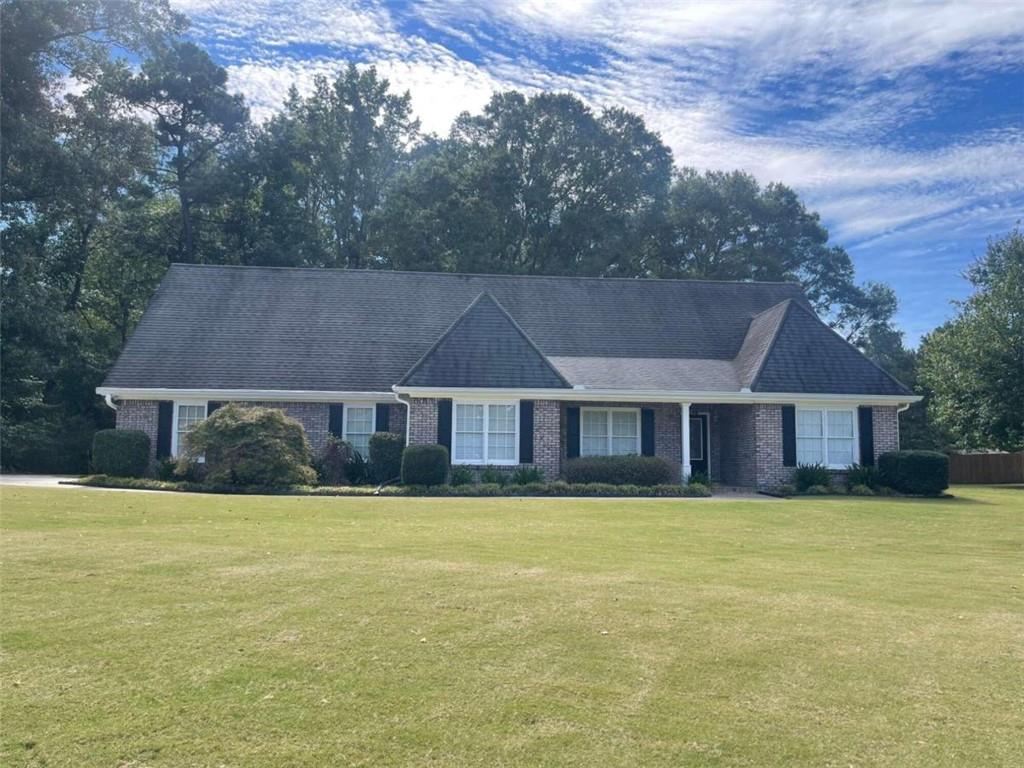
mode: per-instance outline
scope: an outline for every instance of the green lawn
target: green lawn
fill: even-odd
[[[526,766],[1019,766],[1024,752],[1024,490],[959,488],[953,500],[834,499],[789,501],[424,499],[241,497],[5,488],[2,493],[2,765],[91,766]]]

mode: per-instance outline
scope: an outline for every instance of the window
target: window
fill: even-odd
[[[185,449],[184,438],[195,426],[206,418],[207,403],[190,403],[176,402],[172,435],[171,454],[176,456]]]
[[[843,409],[796,409],[797,464],[821,464],[830,468],[838,469],[845,468],[855,462],[856,448],[855,415],[853,410]]]
[[[375,421],[376,405],[351,405],[346,404],[344,408],[344,420],[343,439],[351,444],[354,451],[358,453],[364,458],[369,459],[369,441],[375,430]]]
[[[452,458],[454,464],[501,464],[510,465],[518,463],[518,405],[514,403],[455,403],[453,415],[453,435]]]
[[[638,455],[640,451],[640,413],[638,409],[626,409],[622,408],[602,409],[582,408],[581,413],[580,456],[631,455]]]

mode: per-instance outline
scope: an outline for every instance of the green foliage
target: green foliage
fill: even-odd
[[[448,450],[442,445],[410,445],[403,450],[401,477],[403,484],[432,486],[444,484],[447,478],[449,463]]]
[[[827,495],[833,493],[833,489],[831,486],[822,484],[816,484],[808,487],[801,491],[804,495],[809,495],[813,496],[818,495]]]
[[[399,479],[401,472],[401,459],[404,448],[404,438],[400,435],[388,432],[377,432],[372,435],[369,442],[369,463],[375,481],[381,483]]]
[[[509,473],[496,468],[489,466],[480,471],[480,482],[483,484],[503,486],[508,484],[511,480]]]
[[[850,466],[846,471],[846,486],[851,489],[855,486],[860,485],[866,486],[873,489],[879,485],[878,471],[876,467],[856,464]]]
[[[185,438],[185,452],[179,461],[179,471],[185,471],[189,461],[204,455],[208,482],[242,485],[278,486],[313,483],[317,475],[310,465],[312,456],[302,425],[277,409],[240,406],[234,402],[220,408],[190,431]]]
[[[463,486],[472,484],[474,479],[472,470],[469,467],[461,465],[452,465],[450,473],[450,483],[453,487],[458,486]]]
[[[544,482],[544,473],[540,468],[534,467],[522,467],[515,470],[511,476],[511,482],[518,485],[526,485],[540,483]]]
[[[795,486],[798,492],[806,492],[810,487],[818,485],[827,487],[831,485],[831,473],[823,466],[819,464],[801,465],[797,467],[793,474],[792,482]]]
[[[849,487],[849,491],[850,495],[859,496],[875,496],[875,490],[870,486],[866,484],[854,484]]]
[[[688,479],[688,484],[695,484],[707,486],[711,486],[710,478],[706,472],[692,472]]]
[[[775,489],[775,494],[786,497],[796,495],[797,491],[796,486],[792,484],[782,484]]]
[[[674,468],[664,459],[652,456],[600,456],[575,458],[567,461],[564,470],[566,480],[570,483],[606,483],[616,485],[632,484],[644,486],[651,486],[671,483],[675,474]]]
[[[127,477],[141,477],[146,473],[149,463],[151,442],[149,436],[143,431],[131,430],[105,429],[97,431],[94,436],[92,450],[92,468],[96,473]]]
[[[349,481],[347,470],[355,454],[350,443],[335,436],[330,435],[314,466],[320,483],[333,486],[344,485]]]
[[[345,470],[346,476],[349,482],[354,485],[365,485],[373,482],[373,476],[370,464],[358,451],[353,450]]]
[[[958,316],[930,334],[922,341],[920,356],[920,380],[933,393],[928,408],[938,423],[950,432],[956,446],[967,449],[976,448],[1024,451],[1024,301],[1024,232],[1017,229],[1001,239],[990,241],[986,254],[971,266],[966,275],[976,291],[969,299],[959,304]]]
[[[932,451],[909,450],[884,453],[879,458],[879,477],[882,484],[902,493],[913,495],[937,495],[949,487],[949,459],[945,454]]]

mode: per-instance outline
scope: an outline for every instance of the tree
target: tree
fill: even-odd
[[[1024,233],[1017,228],[1003,238],[990,241],[985,255],[971,265],[965,275],[976,290],[968,300],[957,303],[959,310],[957,317],[929,334],[922,342],[920,363],[921,381],[934,393],[930,409],[937,421],[951,432],[957,445],[966,449],[1024,450]]]
[[[293,88],[282,111],[260,131],[254,144],[256,172],[260,179],[259,227],[263,246],[256,258],[261,263],[274,263],[283,257],[308,266],[335,266],[357,268],[373,264],[367,245],[385,189],[418,135],[419,123],[412,116],[409,94],[392,94],[387,80],[380,77],[372,66],[361,71],[352,64],[331,83],[324,77],[316,77],[313,93],[304,99]]]
[[[215,172],[209,167],[217,151],[247,126],[248,112],[243,97],[227,92],[227,71],[214,63],[205,51],[192,42],[174,41],[156,50],[152,56],[144,61],[138,74],[127,78],[121,88],[128,100],[150,112],[155,118],[156,137],[166,151],[157,170],[162,183],[177,192],[181,220],[180,259],[189,262],[197,260],[194,205],[208,201],[204,196],[204,186]]]
[[[530,97],[511,92],[495,95],[479,116],[462,115],[456,120],[450,139],[433,152],[423,156],[389,193],[387,209],[382,216],[380,250],[385,263],[396,268],[408,267],[408,246],[429,241],[436,255],[432,259],[422,247],[413,249],[412,265],[423,268],[452,268],[465,271],[540,274],[631,275],[647,244],[646,238],[664,200],[671,171],[671,154],[657,135],[647,130],[641,118],[618,108],[596,114],[573,95],[544,93]]]
[[[762,188],[754,178],[743,171],[702,173],[686,167],[677,174],[671,188],[659,258],[645,266],[653,276],[729,280],[799,281],[815,308],[852,343],[862,346],[872,328],[887,328],[896,309],[896,298],[890,287],[876,283],[856,286],[852,261],[844,249],[828,245],[829,235],[816,213],[809,212],[793,190],[776,182]]]

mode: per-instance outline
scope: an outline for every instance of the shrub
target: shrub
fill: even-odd
[[[779,486],[775,489],[775,493],[780,496],[788,497],[796,494],[797,490],[795,486],[791,484],[784,484]]]
[[[849,492],[851,495],[860,496],[874,496],[875,492],[871,487],[865,484],[857,484],[850,487]]]
[[[92,463],[93,471],[102,474],[125,477],[140,477],[145,474],[149,463],[150,439],[146,433],[139,430],[125,430],[108,429],[97,431],[94,436],[92,450]]]
[[[674,469],[667,461],[659,457],[645,456],[605,456],[576,458],[566,461],[565,476],[568,483],[581,484],[599,483],[615,485],[631,485],[649,486],[669,484],[673,481]]]
[[[453,486],[463,486],[473,484],[473,472],[469,467],[457,465],[451,468],[450,477],[450,484]]]
[[[483,484],[495,484],[501,486],[507,485],[511,479],[509,474],[493,467],[485,467],[480,473],[480,482]]]
[[[833,490],[827,485],[816,484],[808,487],[803,491],[804,494],[809,495],[829,495]]]
[[[792,481],[798,492],[804,492],[813,486],[829,486],[831,483],[831,476],[828,470],[823,466],[819,464],[799,465],[794,472]]]
[[[512,473],[512,482],[516,484],[523,485],[542,483],[544,479],[543,471],[535,467],[522,467]]]
[[[449,461],[448,451],[444,446],[428,444],[426,445],[411,445],[405,448],[402,455],[401,480],[403,484],[434,486],[444,484],[448,473]]]
[[[363,485],[370,484],[372,480],[371,468],[369,462],[357,451],[353,450],[345,468],[346,477],[351,485]]]
[[[879,476],[882,483],[900,492],[915,495],[938,495],[949,486],[949,460],[946,455],[935,451],[907,450],[886,453],[879,457]]]
[[[704,472],[693,472],[688,479],[688,484],[695,484],[707,486],[711,485],[709,476]]]
[[[241,406],[231,403],[220,408],[190,431],[185,439],[186,451],[178,460],[178,473],[186,472],[190,461],[205,456],[207,482],[237,485],[280,486],[314,483],[317,475],[310,465],[312,456],[302,425],[277,409]]]
[[[846,472],[846,486],[851,489],[855,486],[861,485],[873,489],[879,485],[878,471],[875,467],[859,465],[855,464],[850,466]]]
[[[692,483],[685,486],[668,486],[675,488],[681,488],[682,493],[678,494],[655,494],[658,495],[678,495],[690,497],[710,497],[712,494],[710,487],[702,483]],[[658,486],[658,488],[665,488],[665,486]]]
[[[321,484],[336,486],[345,485],[349,480],[347,472],[348,466],[354,456],[354,452],[350,443],[342,440],[332,434],[328,439],[315,465],[318,478]]]
[[[369,443],[369,460],[371,471],[376,482],[381,483],[399,479],[401,472],[402,453],[404,449],[404,437],[388,432],[376,432],[371,437]]]

